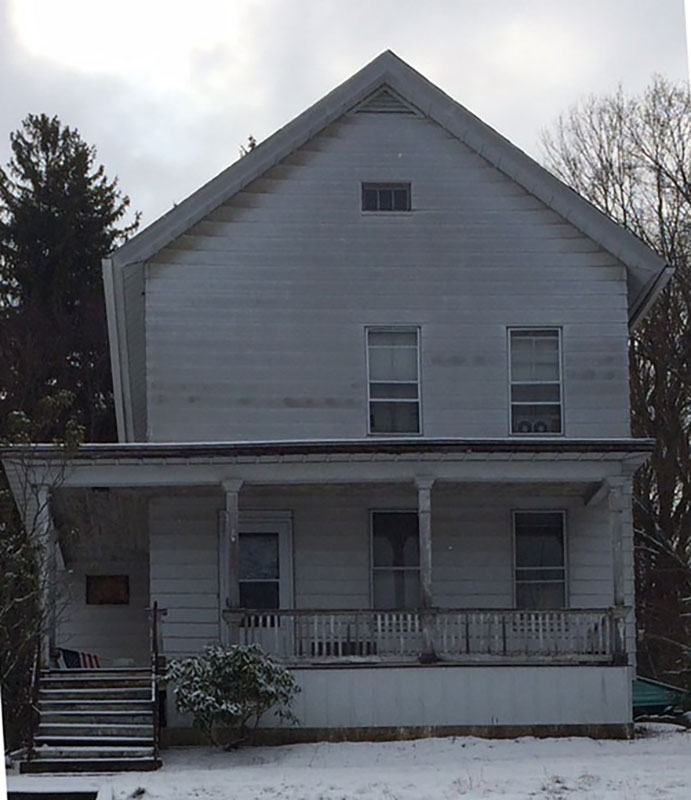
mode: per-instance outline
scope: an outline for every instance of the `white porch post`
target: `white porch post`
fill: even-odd
[[[625,619],[627,615],[625,587],[624,538],[624,526],[631,509],[631,496],[632,490],[631,481],[625,478],[608,479],[608,502],[612,545],[613,587],[612,652],[615,659],[626,659],[626,630]]]
[[[631,501],[631,486],[629,480],[622,479],[609,479],[608,504],[612,545],[613,567],[613,592],[614,606],[625,606],[624,563],[623,540],[623,528],[625,520]]]
[[[232,610],[237,610],[240,604],[239,585],[240,574],[239,553],[239,494],[243,481],[239,479],[226,479],[221,483],[225,494],[225,508],[222,516],[224,524],[219,525],[218,559],[219,569],[218,581],[219,585],[219,631],[221,643],[226,645],[236,643],[240,621],[237,612],[233,615]],[[224,612],[231,610],[230,614]]]
[[[41,662],[45,668],[51,665],[56,648],[56,627],[57,623],[56,608],[56,548],[55,533],[50,510],[50,489],[46,486],[37,486],[35,490],[35,508],[33,518],[33,532],[39,545],[40,561],[40,607],[41,611],[40,640]]]
[[[433,605],[432,578],[431,503],[431,491],[434,481],[432,477],[417,477],[415,481],[418,493],[419,560],[420,569],[421,603],[421,619],[423,639],[423,651],[421,655],[421,661],[431,661],[435,659],[432,626],[431,609]]]

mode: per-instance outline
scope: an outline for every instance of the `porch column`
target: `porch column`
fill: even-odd
[[[612,545],[613,563],[613,594],[615,607],[625,605],[624,567],[623,540],[623,529],[626,513],[630,510],[631,496],[631,489],[630,482],[625,478],[608,479],[608,504]]]
[[[625,592],[624,535],[624,527],[631,509],[631,495],[632,489],[630,480],[623,478],[613,478],[608,480],[608,508],[609,512],[612,547],[613,579],[613,598],[614,604],[612,624],[612,650],[614,658],[625,663],[627,649],[626,644],[626,630],[625,619],[627,615]]]
[[[223,523],[219,527],[219,573],[218,577],[219,587],[219,610],[220,642],[225,645],[238,642],[239,618],[238,610],[240,603],[239,583],[240,575],[239,552],[239,494],[243,481],[239,479],[228,479],[221,482],[225,495],[225,506],[222,516]]]
[[[417,477],[415,481],[418,493],[419,562],[420,570],[421,604],[421,620],[423,639],[423,650],[420,659],[423,663],[435,660],[432,625],[433,621],[431,611],[433,605],[432,586],[432,553],[431,530],[431,491],[434,481],[433,477]]]
[[[39,583],[41,616],[40,629],[40,650],[41,664],[45,667],[50,667],[53,662],[56,649],[56,627],[57,619],[56,606],[57,602],[56,591],[56,547],[55,532],[50,511],[50,489],[45,486],[34,487],[34,501],[36,505],[33,515],[33,532],[38,544],[40,585]]]

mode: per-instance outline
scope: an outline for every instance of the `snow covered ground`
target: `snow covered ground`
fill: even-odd
[[[441,800],[482,798],[572,800],[648,800],[656,798],[687,800],[691,797],[691,732],[670,725],[639,725],[639,735],[634,741],[604,741],[579,738],[538,740],[529,738],[502,741],[471,738],[424,739],[409,742],[317,744],[242,749],[231,754],[204,748],[178,748],[164,751],[164,767],[155,773],[130,773],[87,780],[111,787],[115,800],[172,800],[194,798],[201,800],[410,800]],[[15,791],[59,780],[54,777],[12,776],[9,784]]]

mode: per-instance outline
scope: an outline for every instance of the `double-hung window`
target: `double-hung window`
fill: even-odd
[[[420,430],[419,342],[419,332],[417,328],[367,328],[368,395],[369,415],[369,434],[418,434]]]
[[[372,533],[373,606],[377,609],[410,609],[419,607],[420,594],[418,527],[418,514],[414,511],[372,511]]]
[[[510,379],[511,433],[532,435],[559,434],[563,432],[562,411],[561,352],[559,328],[536,328],[532,329],[509,329],[509,358]]]
[[[564,530],[564,513],[560,511],[515,511],[514,517],[515,561],[515,585],[516,607],[520,609],[537,609],[564,608],[566,604],[566,576]]]

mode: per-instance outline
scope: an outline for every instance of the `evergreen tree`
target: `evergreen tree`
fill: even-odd
[[[12,157],[5,170],[0,169],[0,433],[5,432],[8,415],[20,411],[33,419],[38,404],[46,397],[65,391],[73,393],[73,404],[40,435],[48,440],[61,436],[68,414],[82,424],[87,441],[106,441],[115,439],[112,389],[100,261],[137,228],[138,218],[130,225],[122,223],[130,201],[118,191],[117,180],[108,180],[103,167],[95,165],[96,152],[83,141],[77,131],[61,124],[57,117],[30,114],[11,138]]]
[[[123,223],[129,202],[95,162],[95,150],[84,143],[77,131],[61,124],[57,117],[29,115],[11,138],[12,157],[5,170],[0,168],[0,445],[56,440],[71,446],[81,437],[95,442],[115,439],[113,399],[100,261],[137,228],[138,217],[130,224]],[[46,613],[42,607],[41,564],[44,555],[29,525],[23,525],[22,510],[16,508],[4,474],[0,469],[0,675],[6,743],[10,748],[26,742],[35,721],[31,693],[37,648]]]

